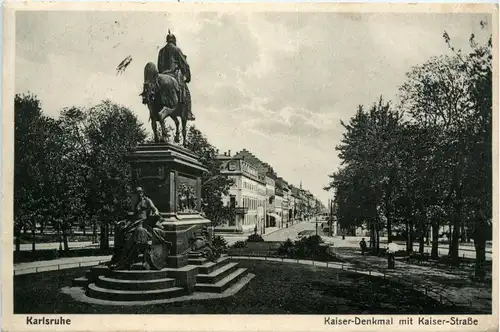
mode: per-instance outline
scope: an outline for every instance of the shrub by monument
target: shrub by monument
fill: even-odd
[[[227,249],[228,245],[227,241],[224,237],[220,236],[215,236],[212,240],[212,245],[215,247],[223,250]]]
[[[295,248],[294,243],[291,239],[288,238],[285,242],[282,243],[278,249],[278,254],[281,255],[292,256],[294,252]]]
[[[239,241],[235,242],[232,246],[232,248],[245,248],[246,246],[246,241]]]
[[[264,240],[261,235],[255,233],[253,234],[252,234],[248,237],[247,242],[264,242]]]
[[[279,255],[285,255],[291,258],[312,259],[325,261],[338,260],[328,252],[328,245],[324,244],[320,236],[312,235],[313,236],[304,237],[299,240],[294,242],[288,239],[279,247],[277,251]]]

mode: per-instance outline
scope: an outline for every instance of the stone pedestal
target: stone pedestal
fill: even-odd
[[[146,195],[154,202],[164,220],[162,224],[167,233],[166,238],[173,244],[167,262],[168,268],[182,268],[188,264],[187,252],[189,248],[189,239],[193,237],[195,232],[205,225],[211,224],[202,214],[201,189],[201,177],[207,170],[199,161],[196,155],[191,151],[180,146],[166,143],[160,144],[154,144],[140,144],[127,158],[132,168],[132,177],[133,185],[142,187]]]
[[[115,270],[103,265],[94,267],[87,272],[86,277],[81,277],[74,280],[74,286],[84,287],[87,298],[100,300],[102,304],[111,304],[132,303],[150,305],[150,301],[167,300],[172,298],[187,297],[194,292],[208,293],[231,294],[240,289],[250,281],[253,275],[247,273],[247,269],[238,267],[238,263],[232,261],[226,256],[222,256],[215,262],[194,253],[189,254],[190,245],[189,240],[203,227],[211,222],[203,216],[201,209],[201,176],[206,170],[193,153],[183,148],[169,144],[146,144],[138,146],[128,157],[133,171],[133,185],[142,187],[146,195],[154,202],[163,218],[162,225],[168,241],[173,243],[167,258],[167,252],[154,256],[162,264],[166,260],[166,267],[155,269],[145,269],[142,263],[133,264],[130,269]],[[149,252],[146,257],[153,257]]]

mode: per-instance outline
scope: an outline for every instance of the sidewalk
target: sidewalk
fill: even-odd
[[[492,288],[482,283],[476,282],[470,279],[471,271],[466,269],[456,269],[449,271],[429,266],[425,266],[409,264],[397,260],[395,269],[387,269],[387,259],[382,257],[362,255],[358,251],[351,248],[335,248],[339,257],[349,263],[361,269],[375,270],[404,280],[423,292],[427,289],[431,289],[441,294],[457,305],[465,306],[466,307],[470,306],[476,310],[483,312],[492,311]]]
[[[52,260],[42,261],[38,261],[23,263],[19,263],[14,265],[14,275],[28,274],[49,271],[73,268],[85,266],[90,266],[97,265],[101,262],[105,262],[111,259],[111,255],[107,255],[105,256],[93,256],[77,257],[63,258]]]
[[[221,233],[217,233],[214,235],[218,236],[222,236],[227,242],[228,246],[232,245],[238,241],[246,241],[251,234],[254,234],[252,233],[244,234],[234,233],[236,234],[228,233],[229,234]],[[269,227],[265,229],[265,234],[262,234],[262,238],[266,239],[266,235],[267,236],[279,230],[280,230],[280,228],[274,227]]]
[[[297,238],[298,233],[303,230],[310,229],[311,225],[306,223],[298,223],[291,225],[287,228],[286,226],[282,228],[273,228],[272,233],[267,230],[272,228],[266,229],[266,234],[262,237],[267,241],[285,241],[289,238],[293,240]]]
[[[330,237],[322,235],[323,240],[326,242],[333,243],[335,247],[342,248],[359,248],[359,241],[363,238],[369,243],[369,242],[367,237],[346,237],[343,241],[341,236]],[[476,254],[474,246],[469,244],[460,244],[459,249],[459,256],[462,257],[474,259],[476,258]],[[447,245],[442,245],[442,244],[438,246],[438,252],[439,256],[444,256],[448,255],[449,250]],[[486,260],[492,260],[492,248],[487,246],[486,251]],[[406,243],[395,242],[403,251],[406,247]],[[424,252],[430,254],[432,246],[424,246]],[[414,242],[414,251],[418,253],[419,244]],[[380,243],[380,248],[385,248],[387,245],[385,241]]]
[[[93,243],[90,241],[84,241],[82,242],[69,242],[68,244],[70,249],[93,248],[99,248],[99,242]],[[43,250],[58,249],[60,244],[57,242],[52,242],[48,243],[35,243],[35,250]],[[32,244],[20,244],[20,251],[32,251]],[[114,241],[110,239],[110,246],[114,246]],[[15,243],[13,246],[13,250],[15,250]]]
[[[264,239],[268,236],[277,231],[281,229],[278,227],[269,227],[265,229],[265,234],[262,234],[262,235]]]

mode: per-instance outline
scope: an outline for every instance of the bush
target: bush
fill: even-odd
[[[264,242],[264,240],[261,235],[257,234],[253,233],[255,234],[251,234],[248,238],[247,241],[250,242]]]
[[[246,241],[239,241],[235,242],[232,246],[234,248],[245,248],[246,246]]]
[[[285,242],[281,244],[277,251],[279,255],[283,255],[292,256],[294,252],[295,247],[293,246],[295,245],[293,241],[290,241],[292,240],[288,238]]]
[[[293,242],[289,239],[288,239],[282,244],[278,250],[278,254],[282,255],[286,255],[293,258],[317,259],[318,258],[327,255],[326,250],[327,246],[322,245],[323,241],[320,236],[312,235],[313,236],[303,237],[299,241]]]
[[[227,241],[224,237],[220,236],[215,236],[212,240],[212,245],[216,247],[216,248],[223,249],[227,249],[228,245]]]

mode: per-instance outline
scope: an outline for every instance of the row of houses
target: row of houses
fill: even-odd
[[[221,174],[232,178],[234,182],[227,197],[224,197],[224,204],[234,211],[226,224],[216,227],[216,232],[247,233],[254,232],[256,228],[258,233],[264,234],[267,228],[281,228],[309,218],[325,210],[324,205],[307,190],[302,189],[302,182],[298,187],[289,183],[277,174],[269,164],[262,161],[246,149],[244,149],[232,155],[230,151],[218,155],[218,159],[221,163]]]

